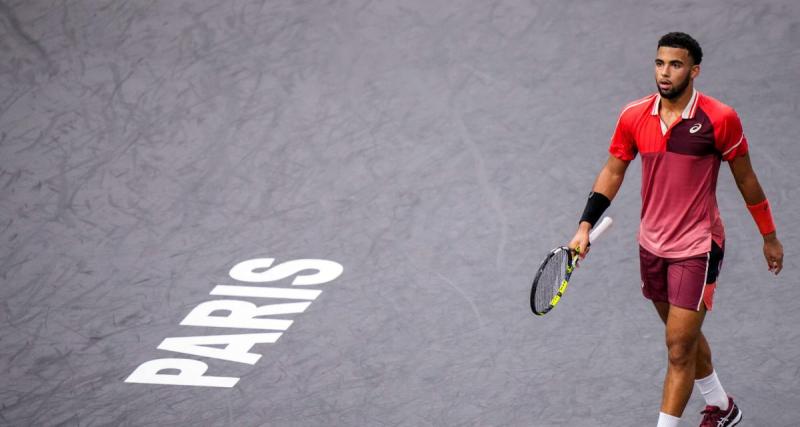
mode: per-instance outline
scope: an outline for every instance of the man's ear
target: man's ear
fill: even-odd
[[[693,65],[690,73],[692,79],[693,79],[697,78],[700,74],[701,68],[700,70],[700,65]]]

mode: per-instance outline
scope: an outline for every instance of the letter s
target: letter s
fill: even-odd
[[[239,281],[253,283],[271,282],[281,280],[306,270],[317,270],[312,274],[299,275],[293,280],[292,285],[304,286],[309,285],[320,285],[334,280],[340,276],[344,269],[342,265],[332,261],[321,259],[303,259],[288,261],[271,268],[274,258],[257,258],[238,263],[229,272],[230,277]]]

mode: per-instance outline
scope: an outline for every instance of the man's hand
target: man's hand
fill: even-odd
[[[776,275],[782,270],[784,253],[782,245],[778,239],[775,232],[774,232],[764,236],[764,245],[763,252],[768,265],[769,270]]]
[[[575,235],[568,245],[570,249],[578,252],[581,259],[585,258],[589,250],[589,233],[591,226],[588,222],[582,221],[579,225]]]

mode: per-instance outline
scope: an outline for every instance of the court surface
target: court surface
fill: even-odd
[[[651,68],[658,37],[671,30],[686,31],[699,40],[706,54],[696,88],[735,107],[742,118],[756,172],[771,201],[787,256],[783,274],[775,279],[765,269],[759,235],[725,165],[721,167],[718,196],[729,239],[714,310],[705,323],[720,379],[745,412],[743,426],[796,426],[800,417],[800,291],[797,278],[800,136],[800,3],[789,1],[605,2],[439,1],[0,1],[0,389],[0,424],[16,426],[162,426],[179,425],[296,426],[655,426],[666,363],[662,328],[653,308],[640,294],[636,232],[639,212],[640,162],[634,160],[621,191],[608,213],[617,221],[575,275],[564,301],[544,319],[532,316],[527,305],[530,281],[545,251],[570,239],[595,175],[603,164],[616,117],[625,103],[656,91]],[[210,295],[217,285],[322,290],[303,313],[267,317],[294,321],[277,342],[255,344],[250,351],[262,357],[252,364],[157,349],[166,338],[277,332],[251,329],[180,325],[204,301],[238,300],[261,306],[272,299]],[[275,265],[301,259],[325,259],[342,265],[343,274],[322,285],[292,286],[292,277],[269,283],[245,283],[228,276],[238,262],[273,257]],[[163,357],[189,359],[208,364],[207,375],[240,379],[232,388],[125,383],[139,365]],[[703,402],[696,390],[684,415],[684,425],[697,425]]]

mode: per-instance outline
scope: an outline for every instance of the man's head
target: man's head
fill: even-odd
[[[658,43],[657,56],[655,62],[655,76],[660,95],[664,98],[672,100],[681,96],[692,83],[693,79],[699,75],[702,58],[702,50],[696,40],[687,34],[679,32],[673,32],[663,35]]]

